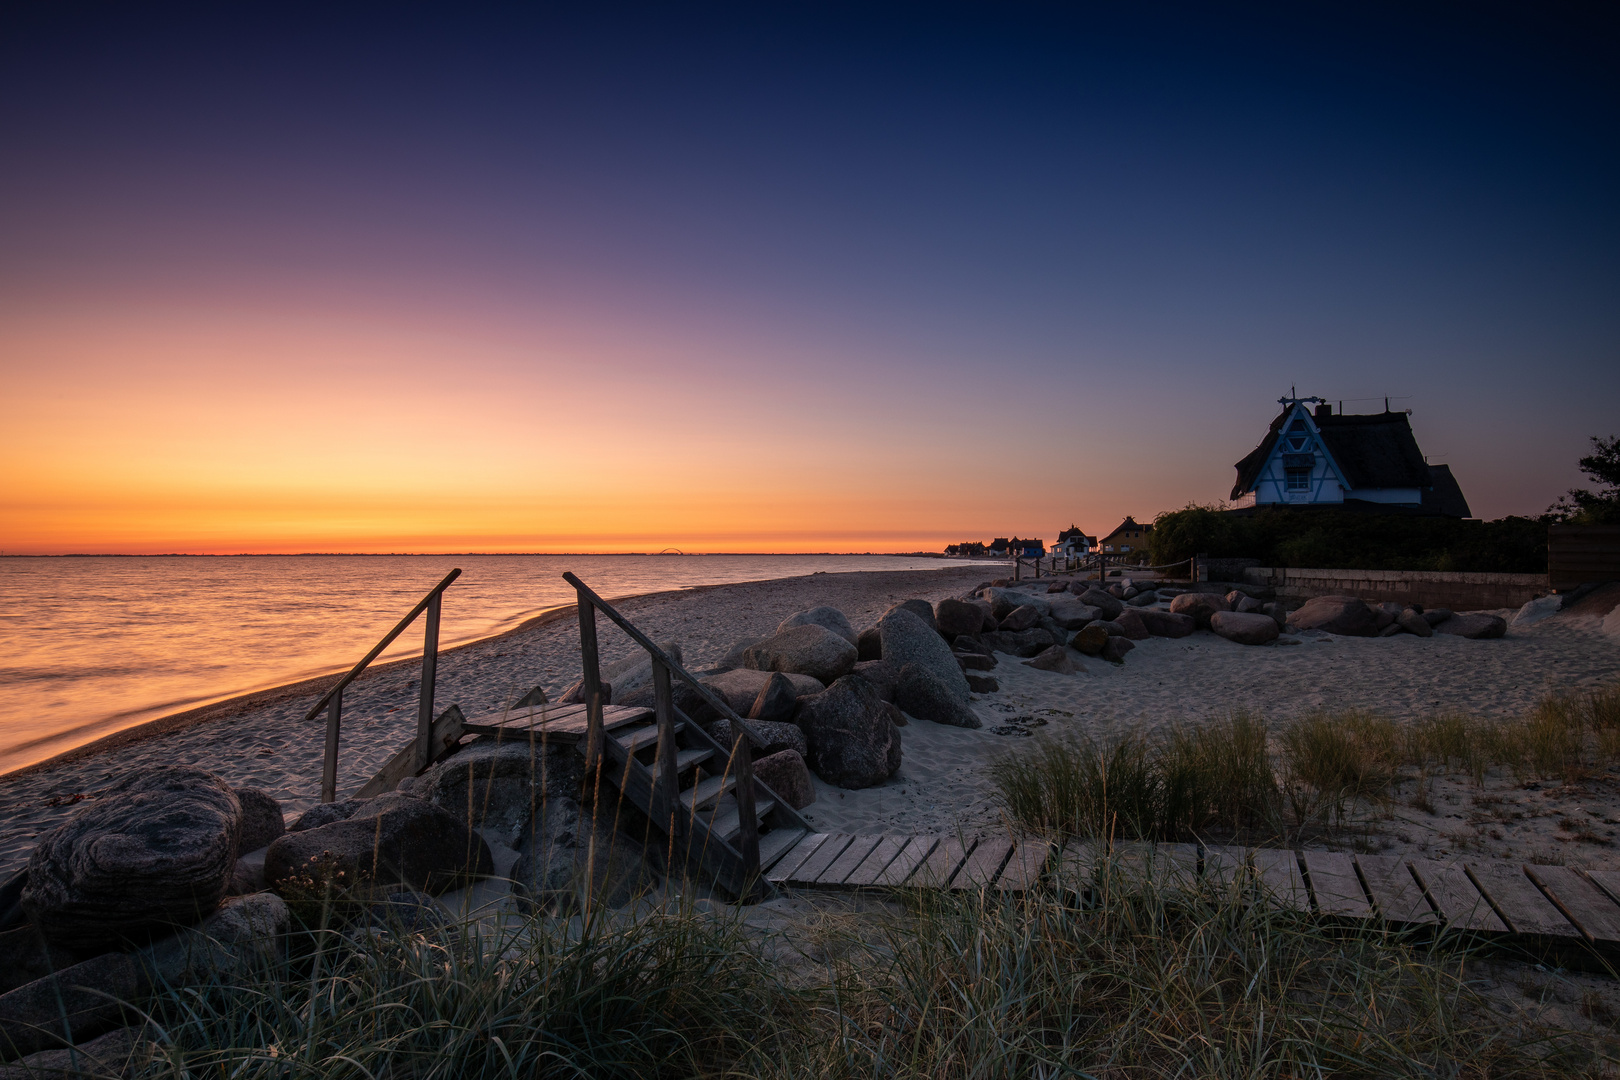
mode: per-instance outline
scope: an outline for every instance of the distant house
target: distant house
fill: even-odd
[[[996,538],[991,541],[988,554],[993,557],[1005,557],[1010,553],[1011,547],[1011,541],[1007,538]]]
[[[1009,549],[1013,555],[1025,558],[1038,558],[1044,556],[1046,552],[1044,543],[1038,539],[1021,539],[1014,537],[1009,542]]]
[[[1279,398],[1282,409],[1258,447],[1236,465],[1237,479],[1229,499],[1233,510],[1270,505],[1306,506],[1330,505],[1353,509],[1413,512],[1463,518],[1470,516],[1468,505],[1448,465],[1428,465],[1414,437],[1407,413],[1387,410],[1376,414],[1336,415],[1331,405],[1320,398]]]
[[[1148,538],[1154,526],[1136,523],[1132,516],[1127,516],[1121,524],[1111,533],[1101,538],[1099,544],[1101,552],[1105,554],[1118,554],[1145,553]]]
[[[1098,542],[1095,537],[1089,536],[1072,524],[1070,528],[1059,533],[1053,549],[1053,553],[1069,557],[1083,557],[1089,555]]]

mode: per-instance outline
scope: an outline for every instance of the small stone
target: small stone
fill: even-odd
[[[1111,636],[1102,651],[1101,655],[1103,659],[1113,663],[1122,663],[1125,655],[1135,647],[1134,642],[1124,636]]]
[[[1083,666],[1067,647],[1054,645],[1033,658],[1023,661],[1024,666],[1060,674],[1072,674],[1084,670]]]
[[[973,693],[982,694],[994,693],[999,691],[999,683],[997,679],[991,676],[983,676],[967,673],[967,678],[970,689]]]

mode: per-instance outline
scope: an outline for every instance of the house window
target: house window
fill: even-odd
[[[1300,492],[1309,491],[1311,487],[1311,476],[1312,470],[1308,468],[1285,468],[1285,487],[1288,492]]]

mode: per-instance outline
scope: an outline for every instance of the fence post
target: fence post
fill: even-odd
[[[586,708],[587,720],[585,754],[585,770],[587,789],[593,813],[596,807],[604,736],[603,725],[603,708],[594,606],[584,594],[579,593],[579,613],[582,665],[582,694]]]
[[[342,703],[342,691],[341,687],[333,694],[328,706],[328,716],[321,788],[321,803],[331,803],[336,801],[336,776]]]
[[[654,706],[658,737],[655,754],[654,799],[651,809],[654,820],[662,826],[667,835],[674,837],[679,835],[683,824],[681,815],[676,812],[678,783],[676,773],[676,754],[674,719],[670,672],[662,662],[653,657],[652,668],[654,691]]]
[[[418,774],[427,767],[433,755],[432,740],[433,711],[435,702],[436,672],[442,593],[437,593],[432,598],[427,608],[420,692],[417,740],[416,767]]]

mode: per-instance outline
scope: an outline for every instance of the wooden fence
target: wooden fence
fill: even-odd
[[[1549,581],[1552,588],[1565,591],[1585,583],[1620,581],[1620,525],[1582,525],[1561,524],[1549,526]]]

